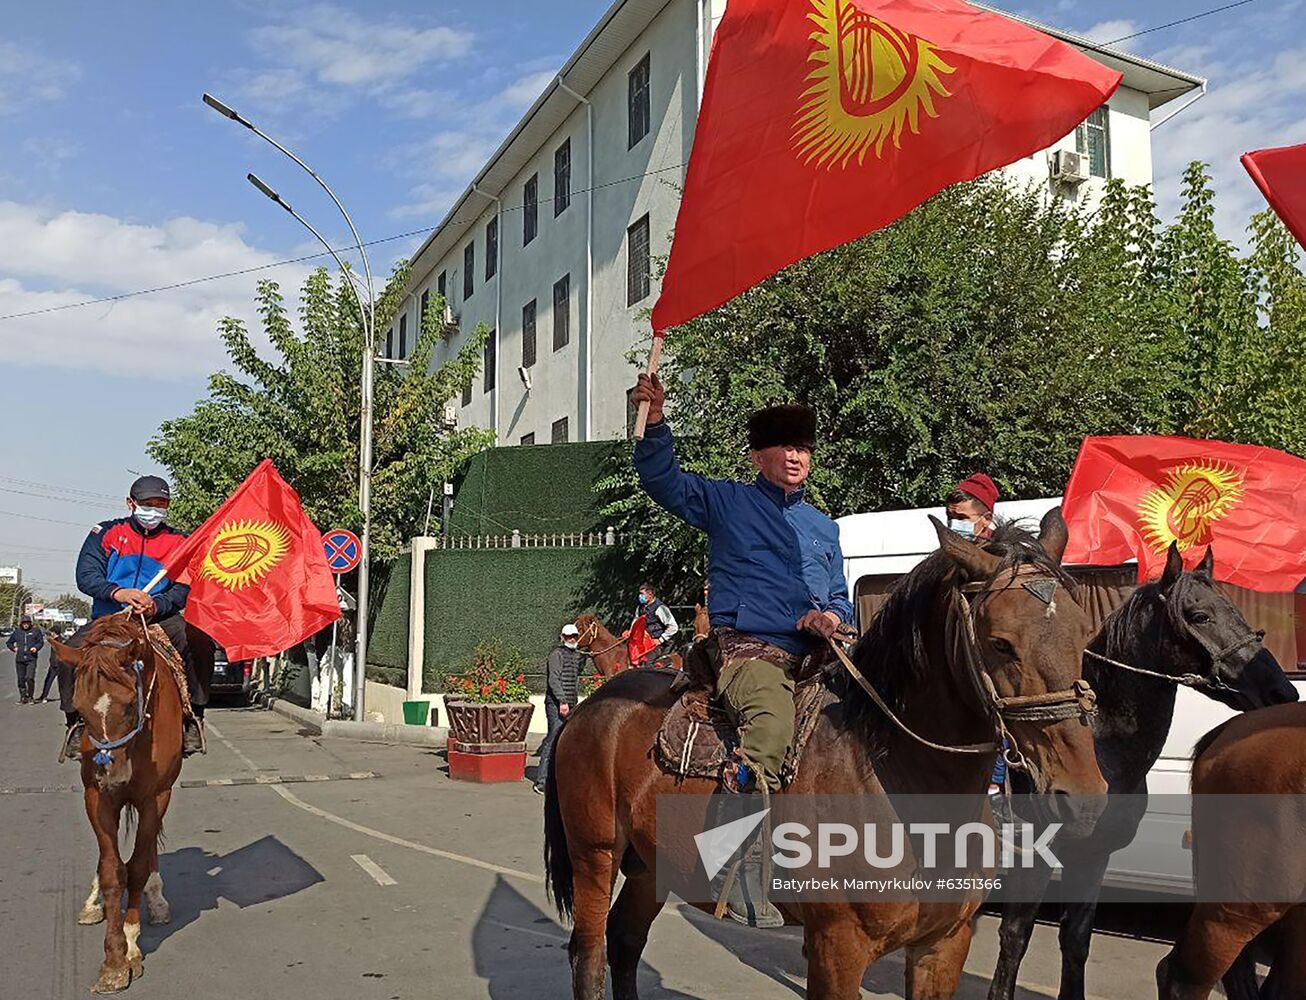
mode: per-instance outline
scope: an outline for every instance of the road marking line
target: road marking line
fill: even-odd
[[[357,864],[381,886],[395,885],[399,884],[375,862],[366,855],[358,854],[349,856]]]
[[[548,940],[564,944],[569,941],[569,937],[565,934],[551,933],[532,928],[504,923],[496,921],[491,921],[494,925],[506,930],[529,934],[544,938]]]
[[[540,875],[501,866],[475,858],[435,848],[362,825],[307,803],[280,785],[267,785],[272,791],[294,806],[329,822],[391,844],[509,877],[517,878],[537,884],[544,884],[544,878]],[[257,767],[209,722],[206,727],[252,771],[258,771]],[[370,776],[372,772],[357,772],[350,777]]]

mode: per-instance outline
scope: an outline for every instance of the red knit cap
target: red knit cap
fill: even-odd
[[[961,482],[956,486],[957,490],[968,494],[986,506],[990,511],[994,511],[999,495],[998,490],[993,480],[986,474],[977,472]]]

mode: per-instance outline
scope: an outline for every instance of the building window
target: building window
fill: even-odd
[[[407,314],[400,315],[399,322],[398,351],[397,358],[402,359],[407,358]]]
[[[531,368],[536,363],[536,328],[537,306],[536,300],[532,300],[523,307],[522,316],[522,354],[521,365],[525,368]]]
[[[530,446],[535,444],[535,435],[533,432],[521,436],[520,441],[520,446]]]
[[[439,274],[437,280],[437,292],[439,296],[447,302],[447,272],[442,270]]]
[[[571,194],[571,153],[570,138],[555,151],[554,164],[554,213],[555,217],[559,215],[569,207]]]
[[[420,300],[417,328],[417,334],[419,338],[424,330],[429,304],[429,289],[422,293]]]
[[[489,221],[486,228],[486,247],[485,278],[487,282],[494,277],[497,272],[498,244],[498,216]]]
[[[461,402],[464,407],[470,405],[472,400],[472,385],[469,380],[462,388]]]
[[[472,296],[474,289],[474,269],[475,247],[474,242],[469,244],[464,248],[463,294],[464,302]]]
[[[627,229],[627,282],[628,306],[632,306],[646,298],[650,291],[650,247],[649,217],[647,213]]]
[[[538,232],[538,175],[534,175],[525,183],[523,209],[523,246],[527,245],[534,240]]]
[[[393,358],[393,328],[387,331],[386,337],[384,357],[388,359]]]
[[[1076,150],[1088,157],[1091,177],[1110,178],[1110,145],[1108,108],[1104,105],[1093,111],[1088,117],[1076,130]]]
[[[651,118],[650,91],[650,53],[646,54],[628,75],[628,148],[632,149],[650,132]]]
[[[491,331],[484,346],[483,363],[483,386],[484,392],[491,392],[495,387],[496,351],[496,336],[495,331]]]
[[[567,417],[563,417],[558,420],[553,422],[551,429],[551,443],[556,444],[563,443],[567,443],[569,439],[569,422]]]
[[[569,343],[570,295],[570,274],[564,276],[556,282],[553,288],[553,350],[557,351]]]

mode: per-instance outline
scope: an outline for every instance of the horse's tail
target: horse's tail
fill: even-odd
[[[544,860],[548,895],[564,919],[572,919],[574,898],[573,881],[573,870],[557,787],[557,768],[550,766],[547,777],[544,798]]]

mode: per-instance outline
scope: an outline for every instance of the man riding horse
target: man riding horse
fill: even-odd
[[[186,537],[184,533],[166,524],[171,489],[166,481],[156,476],[142,476],[132,484],[127,500],[130,516],[102,522],[91,529],[80,551],[76,566],[77,587],[92,599],[92,620],[130,608],[132,612],[160,625],[184,663],[194,717],[186,717],[182,751],[187,756],[204,749],[201,725],[213,670],[214,652],[212,641],[196,629],[189,629],[181,616],[190,588],[164,576],[147,591],[143,590],[161,568],[164,560]],[[82,720],[73,705],[73,668],[61,662],[59,678],[61,705],[67,719],[65,758],[80,759]],[[75,648],[82,646],[89,624],[76,631],[66,644]]]
[[[805,405],[778,405],[756,412],[748,422],[748,441],[752,462],[759,474],[753,483],[707,479],[682,471],[676,458],[671,430],[663,417],[664,390],[656,376],[641,375],[631,397],[634,403],[650,402],[646,436],[635,445],[633,461],[643,488],[658,505],[709,534],[709,611],[713,642],[719,650],[718,699],[739,729],[738,763],[724,774],[727,789],[752,792],[761,783],[770,791],[779,790],[781,768],[795,729],[794,671],[817,639],[829,638],[852,620],[837,525],[803,498],[816,436],[815,413]]]

